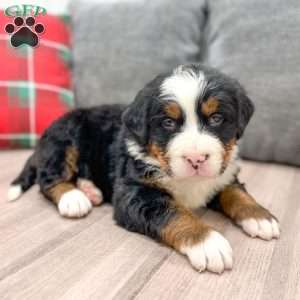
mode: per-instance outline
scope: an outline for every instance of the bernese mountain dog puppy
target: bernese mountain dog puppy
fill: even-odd
[[[219,273],[232,268],[232,250],[230,244],[221,234],[205,223],[201,219],[193,210],[202,206],[207,206],[226,215],[249,235],[267,240],[278,238],[280,233],[277,219],[266,209],[259,205],[238,180],[239,168],[237,164],[238,141],[242,136],[246,126],[254,111],[254,106],[239,83],[214,69],[198,65],[183,65],[168,73],[159,75],[144,87],[128,107],[116,105],[105,105],[88,109],[77,109],[62,117],[46,130],[34,152],[27,162],[22,172],[12,183],[8,196],[10,200],[14,200],[36,183],[40,186],[41,193],[57,205],[59,213],[64,217],[77,218],[85,216],[91,211],[93,206],[105,201],[111,202],[114,208],[114,217],[117,223],[128,230],[146,235],[167,245],[187,256],[193,267],[200,271],[206,270]]]

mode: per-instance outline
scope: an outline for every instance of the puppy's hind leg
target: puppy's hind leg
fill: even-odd
[[[74,218],[78,218],[83,217],[89,213],[92,208],[92,204],[89,198],[81,190],[76,187],[76,177],[77,179],[79,152],[73,147],[68,147],[62,155],[57,152],[56,154],[60,159],[55,160],[51,159],[45,161],[45,166],[40,171],[43,175],[39,175],[41,189],[42,193],[56,204],[61,215],[65,217]]]
[[[36,180],[36,156],[34,152],[28,159],[23,169],[19,175],[11,184],[8,191],[8,196],[7,194],[8,201],[14,201],[16,200],[34,184]]]

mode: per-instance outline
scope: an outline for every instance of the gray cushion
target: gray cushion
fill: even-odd
[[[239,79],[245,87],[256,106],[256,111],[243,140],[241,152],[244,157],[253,159],[282,162],[300,165],[300,15],[299,0],[289,0],[285,1],[277,0],[237,0],[233,1],[215,0],[209,0],[209,21],[208,40],[209,44],[207,62],[212,65]]]
[[[128,103],[132,101],[138,90],[142,88],[144,84],[159,73],[170,69],[182,63],[198,61],[201,54],[200,47],[203,36],[201,29],[204,23],[205,15],[203,8],[205,0],[194,0],[184,1],[180,0],[108,1],[96,1],[76,0],[71,2],[71,13],[73,21],[73,32],[74,80],[77,100],[79,106],[89,106],[104,103]]]
[[[242,156],[251,159],[282,162],[300,165],[300,84],[300,13],[298,0],[227,0],[112,0],[72,0],[71,14],[73,18],[74,72],[74,81],[78,106],[89,106],[104,103],[129,103],[146,82],[159,73],[170,69],[180,64],[203,60],[208,64],[218,68],[240,80],[245,87],[256,106],[256,112],[246,131],[241,148]],[[205,46],[203,30],[207,33]],[[206,10],[209,17],[206,25]]]

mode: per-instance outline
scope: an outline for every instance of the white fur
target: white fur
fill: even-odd
[[[204,131],[201,132],[197,127],[197,124],[194,125],[196,126],[185,128],[173,138],[170,142],[168,146],[167,155],[170,159],[169,163],[172,171],[175,176],[184,177],[185,171],[187,166],[184,157],[190,153],[198,153],[204,155],[209,155],[209,159],[205,163],[207,164],[207,168],[210,172],[212,176],[214,176],[219,173],[222,166],[224,149],[220,140],[217,138]]]
[[[18,199],[22,194],[22,190],[21,185],[11,185],[9,188],[7,195],[8,202],[9,201],[14,201]]]
[[[280,229],[279,224],[273,217],[271,220],[266,219],[262,219],[248,218],[249,219],[242,220],[239,224],[246,233],[248,234],[252,237],[257,237],[261,238],[265,240],[270,240],[273,238],[279,238],[280,233]]]
[[[167,100],[176,100],[183,109],[186,115],[186,121],[185,128],[194,127],[197,123],[196,106],[196,101],[204,92],[207,85],[204,75],[201,71],[198,75],[190,70],[182,70],[181,65],[173,71],[173,75],[165,79],[161,86],[161,97]]]
[[[209,200],[218,192],[222,190],[228,184],[233,181],[235,176],[238,171],[238,165],[233,161],[229,163],[229,164],[224,173],[214,178],[204,178],[198,176],[194,177],[182,178],[167,178],[163,179],[163,183],[165,188],[172,194],[175,200],[182,205],[188,208],[194,209],[206,205]],[[232,160],[236,159],[232,157]]]
[[[60,200],[58,205],[58,209],[60,214],[65,217],[76,218],[82,217],[86,215],[91,211],[92,207],[92,205],[90,201],[86,195],[81,191],[77,189],[73,189],[73,190],[67,192],[63,194]]]
[[[211,231],[207,237],[202,241],[194,245],[190,246],[186,246],[181,249],[182,253],[188,256],[189,259],[192,266],[200,272],[206,270],[217,273],[222,273],[226,269],[232,269],[233,262],[232,253],[232,249],[228,241],[219,233],[215,231]]]
[[[151,157],[143,152],[141,147],[133,140],[126,139],[125,144],[126,142],[127,149],[130,155],[136,160],[141,160],[151,165],[159,166],[160,164],[156,159]]]
[[[186,70],[182,69],[182,66],[177,67],[171,76],[165,79],[161,86],[161,96],[162,96],[170,100],[174,100],[174,96],[184,107],[191,107],[185,111],[192,113],[191,114],[195,115],[195,109],[194,104],[196,99],[204,93],[207,83],[203,72],[195,73],[190,69]],[[193,119],[189,118],[191,121]]]

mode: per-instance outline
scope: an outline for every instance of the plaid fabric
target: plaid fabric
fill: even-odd
[[[39,46],[35,48],[25,45],[15,48],[10,45],[10,37],[4,30],[6,23],[13,23],[13,18],[5,16],[0,10],[0,127],[0,149],[9,148],[31,147],[35,145],[38,139],[45,129],[56,119],[67,111],[74,107],[73,94],[71,90],[70,73],[70,48],[68,18],[47,15],[37,17],[36,21],[44,24],[45,32],[40,35],[40,41]]]

